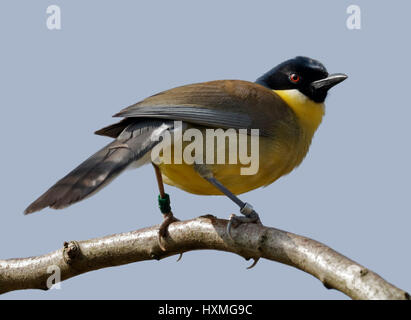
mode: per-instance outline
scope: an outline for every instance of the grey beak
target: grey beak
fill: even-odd
[[[324,90],[328,90],[334,86],[348,78],[348,76],[344,74],[340,73],[335,73],[337,74],[332,74],[330,75],[326,78],[315,81],[311,83],[311,87],[315,90],[319,90],[320,89]]]

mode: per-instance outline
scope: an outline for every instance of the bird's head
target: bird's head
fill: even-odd
[[[256,80],[255,82],[273,90],[281,90],[296,89],[312,100],[319,103],[324,102],[327,95],[328,90],[337,84],[345,80],[347,76],[341,73],[329,75],[325,67],[319,61],[306,57],[298,56],[298,57],[285,61],[272,69]]]

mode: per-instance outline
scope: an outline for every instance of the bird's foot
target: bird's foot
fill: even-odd
[[[164,219],[159,228],[158,237],[158,243],[161,250],[166,251],[166,249],[164,245],[163,246],[163,241],[165,244],[168,233],[168,228],[170,224],[174,222],[179,221],[178,219],[174,217],[173,213],[171,211],[168,213],[163,214]]]
[[[229,237],[233,240],[232,233],[231,235],[231,230],[232,228],[236,228],[240,225],[244,223],[254,223],[261,224],[261,222],[259,216],[256,211],[254,211],[252,206],[250,204],[246,203],[240,211],[244,216],[237,216],[233,214],[230,217],[229,222],[227,225],[227,233]]]

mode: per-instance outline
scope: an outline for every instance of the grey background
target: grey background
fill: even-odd
[[[351,77],[333,90],[327,100],[327,114],[316,135],[307,158],[297,170],[268,187],[244,194],[242,198],[256,206],[265,224],[308,236],[325,243],[370,268],[403,289],[411,290],[409,238],[410,218],[410,122],[409,56],[410,4],[405,1],[157,1],[14,1],[0,1],[1,58],[0,63],[1,148],[0,255],[1,259],[37,255],[59,248],[65,240],[84,239],[137,229],[159,223],[161,219],[156,202],[157,190],[152,168],[148,166],[136,171],[128,171],[97,195],[62,211],[47,210],[30,216],[22,216],[24,208],[51,185],[109,140],[93,135],[93,131],[112,122],[110,116],[122,108],[159,91],[188,83],[227,78],[253,80],[283,60],[299,55],[306,55],[321,60],[331,72],[345,72]],[[29,298],[121,298],[178,299],[182,298],[243,299],[345,299],[344,295],[332,290],[326,290],[318,280],[293,268],[264,260],[251,270],[245,270],[249,263],[232,254],[210,251],[188,252],[178,264],[175,257],[102,270],[82,275],[62,283],[62,289],[43,292],[32,290],[8,293],[0,299]],[[167,186],[175,213],[182,220],[209,213],[225,218],[237,210],[231,202],[221,197],[208,198],[189,194]],[[353,2],[362,8],[362,31],[351,31],[346,28],[346,7]],[[62,31],[49,31],[46,27],[46,7],[52,4],[60,5],[62,12]]]

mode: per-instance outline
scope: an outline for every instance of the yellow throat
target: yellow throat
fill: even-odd
[[[289,90],[272,90],[283,99],[296,114],[302,126],[305,130],[307,135],[309,135],[311,139],[321,122],[325,112],[325,108],[324,103],[317,103],[313,101],[307,97],[299,91],[295,89]]]

